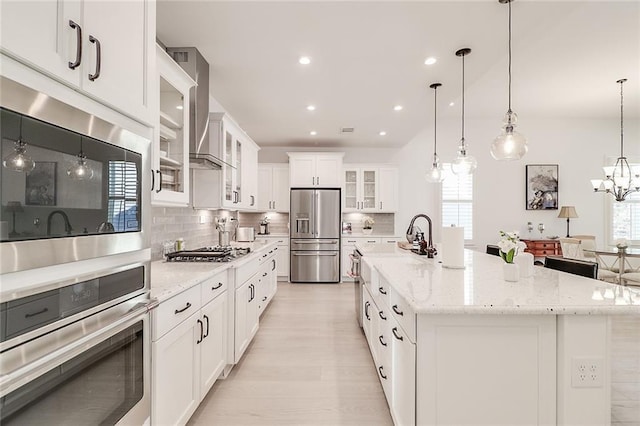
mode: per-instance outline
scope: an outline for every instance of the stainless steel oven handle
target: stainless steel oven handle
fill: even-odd
[[[295,256],[336,256],[339,254],[335,253],[292,253],[294,257]]]
[[[147,315],[149,311],[157,306],[157,301],[153,300],[148,303],[141,303],[136,305],[126,314],[117,320],[105,325],[94,333],[84,336],[69,344],[59,348],[40,358],[0,377],[0,396],[4,396],[45,373],[50,370],[75,357],[114,334],[125,329],[129,326],[140,320],[142,316]]]

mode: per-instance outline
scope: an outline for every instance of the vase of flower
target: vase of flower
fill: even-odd
[[[500,257],[504,260],[503,269],[503,276],[505,281],[516,282],[519,280],[519,265],[513,261],[519,250],[523,250],[526,248],[526,244],[520,241],[519,242],[519,237],[516,232],[511,233],[507,233],[500,231],[501,240],[497,244],[500,249]]]
[[[363,234],[368,235],[369,235],[373,232],[372,226],[375,222],[374,219],[368,216],[364,216],[362,220],[363,222]]]
[[[368,235],[372,234],[373,229],[371,228],[363,228],[363,234]]]
[[[515,263],[508,263],[504,262],[503,265],[503,277],[505,281],[511,282],[515,282],[519,281],[519,265]]]

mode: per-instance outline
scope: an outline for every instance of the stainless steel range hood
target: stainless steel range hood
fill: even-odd
[[[189,147],[190,169],[208,169],[219,170],[226,163],[218,157],[218,152],[211,145],[209,137],[209,64],[195,47],[171,47],[166,49],[169,55],[186,71],[189,76],[195,80],[196,84],[190,91],[190,122]]]

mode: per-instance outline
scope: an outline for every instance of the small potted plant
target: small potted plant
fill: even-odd
[[[500,250],[500,257],[506,262],[503,266],[504,278],[505,280],[514,282],[519,280],[519,269],[518,265],[514,263],[514,259],[519,250],[523,250],[526,248],[526,244],[519,240],[519,236],[515,232],[511,233],[507,233],[503,231],[500,231],[501,240],[497,244]]]
[[[365,216],[364,218],[363,216],[363,234],[364,234],[368,235],[372,233],[372,226],[375,222],[374,219],[369,216]]]

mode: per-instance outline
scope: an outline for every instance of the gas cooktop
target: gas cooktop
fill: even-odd
[[[226,246],[209,246],[191,250],[183,250],[167,254],[166,257],[167,262],[229,262],[249,253],[251,248],[249,248]]]

